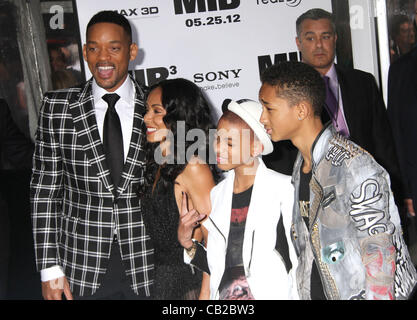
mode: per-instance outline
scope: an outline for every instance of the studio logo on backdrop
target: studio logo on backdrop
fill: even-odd
[[[300,4],[302,0],[289,0],[289,1],[287,0],[286,3],[287,5],[291,7],[295,7],[299,5]]]
[[[147,86],[151,86],[161,81],[166,79],[171,75],[175,75],[178,73],[177,68],[177,66],[172,65],[174,66],[164,67],[156,67],[144,69],[139,69],[134,71],[134,75],[136,80],[140,83]]]
[[[239,82],[242,70],[240,67],[235,69],[231,69],[218,71],[200,72],[193,74],[193,80],[198,86],[205,91],[210,90],[217,90],[233,88],[239,87],[240,83]]]
[[[258,58],[259,74],[261,75],[266,69],[274,64],[277,64],[284,61],[301,61],[301,53],[296,51],[294,52],[282,53],[278,53],[273,55],[273,61],[271,55],[268,55],[258,56]]]
[[[259,5],[277,4],[281,4],[285,3],[287,6],[292,7],[296,7],[303,1],[301,0],[256,0],[256,4]]]

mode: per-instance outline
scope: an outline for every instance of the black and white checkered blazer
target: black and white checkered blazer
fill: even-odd
[[[40,270],[57,265],[62,267],[74,294],[81,296],[92,295],[99,287],[107,268],[114,231],[117,231],[123,262],[133,290],[136,294],[149,296],[153,280],[153,249],[143,223],[138,188],[143,183],[144,161],[145,156],[143,146],[145,137],[143,132],[144,98],[144,90],[133,80],[136,90],[133,128],[129,150],[120,182],[117,188],[112,184],[96,121],[92,91],[92,78],[82,86],[46,93],[42,105],[36,139],[31,186],[31,199],[32,217],[37,269]]]

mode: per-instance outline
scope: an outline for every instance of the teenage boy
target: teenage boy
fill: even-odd
[[[218,123],[215,144],[218,168],[226,172],[226,178],[213,188],[210,195],[212,208],[209,218],[202,224],[208,231],[207,254],[210,276],[205,273],[200,299],[242,300],[261,299],[288,299],[293,297],[292,286],[292,269],[297,259],[293,247],[288,245],[291,240],[290,229],[294,192],[290,177],[268,169],[259,157],[273,151],[272,143],[259,120],[262,112],[262,106],[257,102],[249,100],[241,100],[224,103],[224,112]]]
[[[295,62],[286,62],[268,68],[261,77],[262,85],[259,95],[263,108],[261,120],[273,141],[290,140],[297,148],[299,152],[293,171],[293,181],[295,189],[294,206],[291,232],[294,247],[298,257],[298,265],[296,274],[298,291],[301,299],[407,299],[416,282],[417,275],[403,240],[399,216],[390,187],[390,179],[385,169],[379,165],[369,153],[337,132],[332,125],[323,126],[320,116],[325,100],[325,84],[319,73],[307,64]]]

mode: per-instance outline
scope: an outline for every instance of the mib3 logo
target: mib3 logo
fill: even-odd
[[[176,15],[185,13],[187,14],[199,12],[216,11],[236,9],[240,6],[240,0],[174,0],[174,9]]]
[[[258,60],[259,72],[261,76],[262,74],[266,69],[274,64],[277,64],[284,61],[301,61],[301,53],[296,51],[296,52],[283,53],[279,53],[274,55],[274,62],[272,62],[272,58],[270,55],[260,56],[259,55]]]
[[[257,1],[257,5],[266,4],[272,4],[283,3],[285,2],[287,6],[292,7],[296,7],[300,4],[302,0],[255,0]]]
[[[172,66],[168,67],[159,67],[144,69],[139,69],[134,71],[136,80],[140,83],[147,86],[151,86],[161,81],[166,79],[171,75],[176,75],[177,73],[177,67],[175,66]]]

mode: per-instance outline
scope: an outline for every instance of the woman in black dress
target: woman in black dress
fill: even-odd
[[[154,248],[155,280],[153,298],[159,300],[170,300],[197,299],[199,295],[202,276],[199,270],[193,269],[183,262],[184,249],[177,240],[177,234],[179,214],[183,197],[187,197],[188,207],[206,215],[210,214],[210,190],[215,184],[215,167],[209,164],[209,129],[215,129],[210,108],[199,87],[186,79],[169,79],[161,82],[151,88],[148,95],[144,120],[147,136],[146,150],[147,158],[144,188],[143,192],[142,210],[146,228],[153,242]],[[193,237],[197,240],[201,240],[204,236],[201,228],[196,228]]]

